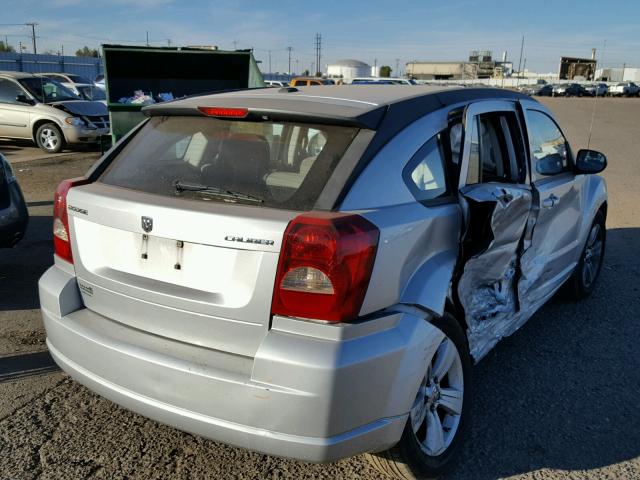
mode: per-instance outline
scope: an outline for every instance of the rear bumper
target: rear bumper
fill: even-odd
[[[429,323],[407,314],[396,314],[389,329],[346,340],[319,339],[309,336],[308,330],[301,334],[270,329],[254,358],[237,357],[224,358],[224,353],[147,334],[96,314],[82,306],[74,276],[54,266],[40,279],[40,293],[48,347],[59,366],[77,380],[99,394],[133,411],[171,426],[218,441],[264,453],[315,462],[333,461],[365,452],[379,451],[391,447],[399,440],[423,372],[424,358],[437,348],[438,332]]]
[[[234,423],[166,403],[161,400],[136,393],[106,379],[82,367],[64,355],[48,339],[47,344],[54,359],[58,365],[80,383],[102,396],[130,410],[176,428],[217,441],[268,454],[315,462],[332,461],[351,456],[377,448],[381,449],[394,444],[400,436],[407,417],[383,419],[342,434],[324,438],[286,434]],[[166,379],[168,372],[158,369],[157,373]],[[127,358],[124,363],[130,368],[132,358]]]

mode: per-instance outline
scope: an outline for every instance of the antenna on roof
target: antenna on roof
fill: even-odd
[[[596,104],[598,96],[598,85],[596,84],[594,92],[594,98],[591,119],[589,131],[588,135],[587,148],[588,149],[590,148],[590,144],[594,122],[596,110]],[[601,55],[601,69],[604,74],[604,54],[606,46],[606,40],[605,38]],[[596,74],[597,68],[594,72],[594,82],[596,79]]]

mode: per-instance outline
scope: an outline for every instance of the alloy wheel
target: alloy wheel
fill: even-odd
[[[594,283],[598,275],[601,263],[603,246],[603,236],[602,227],[599,223],[595,223],[592,227],[588,237],[583,259],[582,278],[584,286],[588,289]]]
[[[55,150],[60,140],[57,132],[49,128],[45,128],[40,133],[40,139],[41,145],[48,150]]]
[[[422,450],[429,456],[437,456],[441,454],[451,445],[459,426],[462,412],[464,391],[464,378],[461,358],[455,344],[446,336],[439,346],[428,368],[410,412],[410,418],[413,432]]]

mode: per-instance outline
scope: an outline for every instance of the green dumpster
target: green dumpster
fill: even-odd
[[[146,105],[180,98],[190,95],[229,90],[264,86],[263,77],[250,50],[226,51],[205,48],[125,46],[121,45],[102,45],[106,91],[113,141],[117,141],[137,124],[145,118],[140,109]]]

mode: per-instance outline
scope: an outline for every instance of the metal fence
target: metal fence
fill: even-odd
[[[0,71],[19,71],[33,73],[58,72],[63,73],[69,73],[81,75],[93,80],[97,74],[102,73],[102,58],[69,56],[41,54],[25,54],[9,52],[2,52],[0,55]]]

